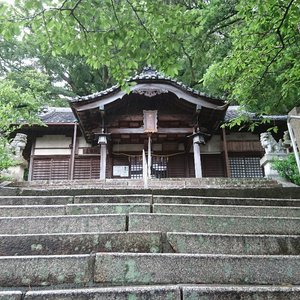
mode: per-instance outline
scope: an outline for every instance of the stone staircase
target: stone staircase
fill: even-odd
[[[118,189],[97,181],[86,184],[82,182],[75,184],[62,183],[20,185],[16,188],[0,188],[0,260],[0,300],[44,300],[99,299],[124,300],[145,299],[204,300],[219,299],[223,300],[252,299],[300,299],[300,188],[283,188],[278,183],[264,181],[260,186],[258,182],[231,185],[219,184],[208,188],[203,185],[178,186],[175,181],[154,183],[151,189],[143,190],[137,181],[131,188],[116,182]]]

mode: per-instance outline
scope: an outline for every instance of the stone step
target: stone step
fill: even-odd
[[[146,203],[93,203],[91,204],[78,204],[56,205],[0,205],[0,217],[36,216],[74,215],[87,214],[112,214],[145,213],[151,213],[151,205]],[[153,204],[153,213],[180,214],[191,214],[214,215],[256,216],[290,217],[296,218],[300,218],[300,208],[288,207],[279,207],[271,206],[267,207],[261,206],[249,206],[227,205],[201,205],[179,204]]]
[[[300,256],[249,256],[227,255],[173,254],[118,253],[97,253],[89,255],[33,256],[12,256],[0,257],[0,284],[1,288],[16,287],[38,287],[66,285],[78,288],[86,286],[97,285],[121,286],[132,285],[196,284],[200,283],[207,284],[213,283],[218,284],[229,284],[296,285],[300,285]]]
[[[161,181],[160,186],[143,189],[143,185],[138,184],[126,187],[118,186],[104,186],[82,187],[78,186],[71,189],[64,187],[56,189],[52,189],[51,186],[47,185],[42,189],[37,189],[31,188],[18,190],[18,195],[25,196],[53,196],[57,195],[61,196],[96,195],[127,195],[144,194],[165,195],[170,195],[177,196],[181,195],[190,196],[215,197],[255,198],[260,198],[295,199],[299,199],[299,187],[277,187],[271,186],[267,187],[251,186],[244,186],[242,185],[234,187],[225,185],[217,187],[212,187],[208,185],[195,187],[181,187],[177,183],[172,186],[165,186]]]
[[[279,206],[290,207],[300,207],[300,199],[288,199],[266,198],[249,198],[243,197],[245,198],[233,197],[213,197],[191,196],[183,196],[157,195],[153,195],[153,204],[179,204],[202,205],[226,205],[259,206],[276,206],[281,207]],[[300,188],[299,191],[300,194]]]
[[[8,256],[0,257],[0,285],[2,288],[7,287],[28,287],[66,285],[78,285],[78,287],[83,286],[93,281],[94,261],[94,256],[81,254],[82,255],[77,255],[29,256]]]
[[[73,202],[73,197],[71,196],[0,196],[0,205],[61,205],[72,204]]]
[[[0,208],[0,217],[10,217],[31,216],[49,216],[62,215],[66,215],[66,206],[64,205],[1,205]]]
[[[86,254],[94,252],[140,252],[157,253],[162,252],[163,245],[162,238],[162,234],[158,232],[105,232],[103,233],[83,233],[61,234],[46,234],[26,235],[22,234],[16,235],[0,235],[0,256],[31,255],[52,255],[75,254]]]
[[[148,180],[148,185],[150,188],[155,187],[160,187],[164,188],[169,187],[178,187],[182,188],[193,187],[203,187],[207,186],[212,187],[238,187],[242,186],[271,187],[281,187],[281,184],[274,180],[266,178],[239,178],[211,177],[209,178],[162,178],[160,179],[152,178]],[[97,179],[81,180],[64,180],[44,181],[18,182],[13,184],[14,187],[26,189],[42,189],[46,187],[53,190],[62,188],[75,189],[79,187],[83,188],[107,188],[112,187],[119,188],[117,187],[128,188],[132,187],[135,188],[142,188],[145,182],[141,179],[117,179],[109,179],[101,180]]]
[[[167,233],[167,240],[168,242],[176,253],[192,253],[215,254],[251,255],[300,255],[300,235],[249,235],[227,234],[220,234],[188,233]]]
[[[0,292],[0,300],[73,300],[77,299],[102,300],[128,300],[132,299],[147,300],[151,299],[158,300],[238,300],[242,299],[269,300],[300,300],[300,286],[244,286],[240,285],[236,286],[232,285],[182,285],[165,285],[159,286],[133,286],[97,288],[67,289],[61,290],[30,290],[26,292],[18,291],[8,291]],[[22,299],[22,294],[24,295]]]
[[[23,292],[21,291],[0,291],[0,299],[3,300],[22,300]]]
[[[131,213],[129,216],[129,231],[151,231],[174,232],[190,232],[213,233],[246,234],[271,234],[296,235],[300,234],[300,218],[285,218],[263,217],[226,216],[216,215],[193,215],[179,214],[175,215],[169,214],[139,214]]]
[[[113,214],[109,215],[91,215],[69,216],[53,216],[31,217],[4,217],[0,218],[0,234],[32,234],[55,233],[69,233],[92,232],[103,232],[126,231],[126,215],[122,214]]]
[[[75,196],[74,198],[74,202],[75,204],[88,203],[148,203],[152,203],[152,195],[148,194],[144,195],[140,194],[135,195],[130,193],[122,195],[101,195],[101,193],[98,195],[87,195]]]
[[[152,199],[154,204],[179,204],[202,205],[228,205],[257,206],[300,207],[300,199],[288,199],[266,198],[247,198],[225,197],[214,197],[192,196],[187,196],[153,195],[148,194],[144,195],[141,194],[137,195],[128,193],[124,195],[93,195],[69,196],[0,196],[0,205],[64,205],[71,204],[108,203],[152,203]]]
[[[300,255],[300,236],[270,235],[207,234],[203,233],[177,233],[169,232],[165,236],[158,232],[105,232],[103,233],[81,233],[37,234],[0,235],[0,256],[27,255],[52,255],[75,254],[86,254],[94,252],[129,252],[152,253],[170,252],[181,253],[216,254],[253,255]]]
[[[104,300],[147,300],[151,299],[158,300],[180,300],[180,288],[177,286],[149,286],[127,287],[122,287],[100,288],[96,288],[73,290],[59,290],[55,291],[51,290],[45,291],[28,291],[25,295],[24,300],[71,300],[75,299]]]
[[[129,194],[121,195],[101,195],[101,192],[100,195],[94,195],[70,196],[0,196],[0,205],[57,205],[78,204],[82,204],[99,203],[97,204],[106,203],[147,203],[152,203],[152,195],[133,195]]]
[[[300,256],[246,256],[224,255],[176,254],[148,254],[126,253],[97,253],[96,257],[94,277],[95,282],[103,284],[118,285],[157,284],[196,284],[201,283],[208,284],[212,283],[225,284],[288,284],[295,285],[300,284]]]
[[[214,215],[225,215],[248,216],[262,216],[285,217],[289,217],[300,218],[300,207],[292,207],[258,206],[251,206],[229,205],[202,205],[180,204],[153,204],[153,212],[156,213],[179,214],[191,214]]]
[[[300,300],[300,287],[296,286],[292,287],[293,286],[192,286],[188,287],[182,287],[182,299],[185,300],[241,300],[239,299],[248,300],[252,299],[259,300]]]
[[[125,203],[111,204],[113,203],[99,204],[95,203],[93,204],[78,204],[56,205],[12,205],[0,206],[0,217],[7,217],[30,216],[51,216],[66,215],[99,214],[127,214],[131,212],[150,213],[151,209],[150,204],[144,203]]]

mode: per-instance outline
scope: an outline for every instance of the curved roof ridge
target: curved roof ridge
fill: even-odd
[[[209,98],[213,100],[224,101],[227,100],[221,97],[217,98],[209,94],[201,92],[195,89],[188,86],[182,82],[169,76],[167,76],[163,73],[157,70],[151,66],[145,66],[140,73],[137,73],[133,76],[124,81],[129,82],[135,82],[146,81],[161,80],[167,82],[176,86],[180,88],[193,95],[203,97]],[[70,100],[70,102],[78,102],[91,100],[95,98],[105,96],[111,94],[120,90],[121,86],[118,84],[113,86],[102,91],[97,92],[89,95],[83,96],[78,96]]]

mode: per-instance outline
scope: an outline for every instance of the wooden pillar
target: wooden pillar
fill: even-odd
[[[107,145],[105,144],[101,144],[100,147],[100,178],[101,179],[103,180],[106,179],[106,168],[107,152]]]
[[[143,170],[143,174],[144,188],[147,189],[148,187],[148,172],[147,161],[146,156],[144,148],[142,152]]]
[[[70,170],[70,179],[73,180],[74,178],[75,159],[76,150],[77,136],[77,123],[74,123],[73,139],[72,146],[71,160],[70,165],[71,163]]]
[[[35,137],[32,143],[31,150],[31,152],[29,160],[29,168],[28,181],[32,181],[33,173],[33,163],[35,151],[36,139]]]
[[[200,146],[204,141],[203,137],[198,135],[195,135],[193,138],[193,145],[194,157],[195,175],[196,178],[202,178],[202,170],[201,159]]]
[[[148,135],[148,178],[151,179],[151,168],[152,164],[151,149],[151,137],[152,136]]]
[[[105,178],[106,180],[106,173],[107,155],[107,138],[105,134],[100,134],[99,138],[98,139],[98,143],[100,146],[100,179],[104,180]]]
[[[227,177],[231,177],[231,173],[229,160],[228,151],[227,145],[226,132],[224,128],[222,128],[223,144],[224,154],[226,170],[226,175]]]

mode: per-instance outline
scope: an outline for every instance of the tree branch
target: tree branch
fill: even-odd
[[[153,36],[152,34],[145,25],[143,21],[141,19],[137,11],[133,5],[129,0],[127,0],[125,1],[129,4],[137,18],[140,24],[148,34],[152,40],[155,44],[156,45],[157,45],[156,41]]]
[[[117,22],[120,27],[121,27],[120,24],[119,18],[118,18],[116,10],[114,3],[114,0],[111,0],[111,3],[113,10],[114,15]]]
[[[279,25],[276,30],[276,32],[278,35],[283,48],[285,47],[284,40],[283,38],[280,30],[285,20],[292,5],[295,0],[291,0],[287,7],[286,8],[283,16]]]
[[[207,35],[209,35],[218,31],[223,28],[227,27],[241,20],[241,18],[237,18],[237,19],[230,20],[230,21],[224,24],[218,25],[220,26],[214,27],[211,31],[210,29]],[[226,16],[221,20],[217,23],[219,24],[235,16],[235,15],[239,12],[235,11],[231,14]]]
[[[261,77],[260,76],[259,84],[267,73],[268,73],[269,69],[271,66],[276,60],[281,53],[285,48],[284,38],[283,37],[280,30],[283,25],[285,20],[292,5],[295,0],[291,0],[287,7],[286,8],[283,16],[278,27],[276,28],[275,32],[279,37],[281,45],[281,48],[276,53],[266,67]]]

